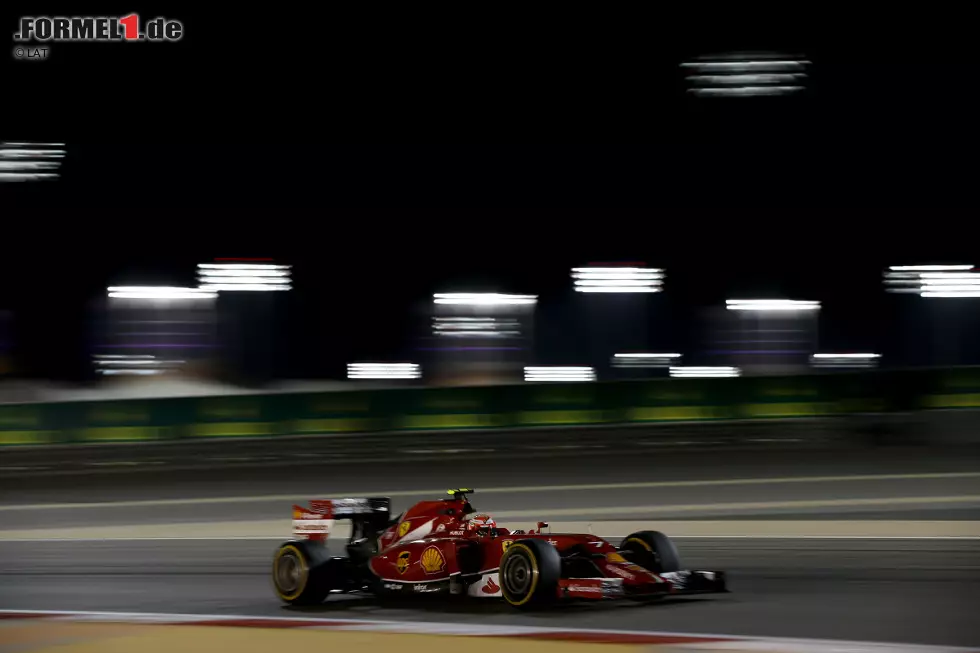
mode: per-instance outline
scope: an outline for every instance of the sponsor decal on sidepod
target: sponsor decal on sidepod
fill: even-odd
[[[441,551],[435,546],[430,546],[423,551],[420,560],[421,564],[424,570],[427,574],[436,574],[444,570],[445,566],[445,560]]]
[[[411,551],[403,551],[398,554],[398,557],[396,563],[396,569],[400,574],[404,574],[407,569],[411,555]]]

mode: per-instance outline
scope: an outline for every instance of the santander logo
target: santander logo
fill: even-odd
[[[486,585],[482,586],[482,592],[488,594],[494,594],[500,591],[499,587],[492,578],[489,578]]]

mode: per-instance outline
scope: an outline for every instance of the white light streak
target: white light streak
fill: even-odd
[[[613,366],[619,368],[652,369],[669,367],[677,364],[682,355],[678,353],[615,353],[611,361]]]
[[[953,292],[948,291],[940,292],[924,292],[920,293],[920,296],[926,298],[973,298],[980,297],[980,290],[973,290],[975,291]]]
[[[972,265],[921,265],[899,266],[890,266],[889,270],[898,272],[905,271],[909,272],[922,271],[956,271],[971,270],[975,267]]]
[[[820,307],[820,302],[815,301],[772,299],[753,299],[751,300],[726,300],[726,309],[731,310],[754,311],[801,311],[818,310]]]
[[[626,359],[631,358],[679,358],[683,355],[679,353],[614,353],[614,358],[622,358]]]
[[[980,272],[974,270],[974,265],[955,265],[891,266],[885,274],[884,281],[887,293],[918,293],[921,297],[932,298],[951,298],[974,297],[980,290]]]
[[[736,377],[740,376],[740,371],[738,367],[722,366],[689,366],[685,367],[670,367],[670,376],[676,378],[723,378]]]
[[[347,367],[347,379],[416,379],[421,378],[421,369],[419,365],[414,363],[350,363]]]
[[[590,382],[596,380],[595,370],[591,367],[577,366],[529,366],[524,368],[524,382]]]
[[[61,166],[62,160],[66,154],[63,143],[41,143],[5,142],[0,145],[0,181],[35,181],[47,179],[56,179],[60,176],[57,171]]]
[[[291,289],[290,280],[290,272],[291,266],[285,265],[246,263],[203,263],[198,265],[198,280],[201,288],[217,292],[274,291],[287,291]]]
[[[576,292],[593,293],[644,293],[661,292],[665,275],[663,269],[651,268],[629,267],[580,267],[572,269],[571,275],[574,280],[574,288]]]
[[[846,358],[855,359],[873,359],[880,358],[882,355],[875,353],[817,353],[812,355],[813,358],[818,359],[835,359],[839,358],[848,359]]]
[[[882,355],[875,353],[816,353],[811,355],[811,363],[813,367],[826,368],[866,368],[876,366]]]
[[[107,289],[108,297],[119,299],[140,299],[155,300],[178,299],[205,300],[217,297],[217,293],[207,289],[163,286],[114,286]]]
[[[527,305],[537,304],[537,295],[514,295],[495,293],[438,293],[433,296],[434,304],[480,306]]]
[[[691,85],[689,92],[699,96],[740,96],[785,95],[802,91],[807,77],[806,68],[812,64],[809,60],[771,53],[755,54],[736,54],[700,58],[695,61],[684,62],[680,65],[687,72],[687,80]]]

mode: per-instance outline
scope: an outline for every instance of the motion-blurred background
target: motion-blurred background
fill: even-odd
[[[44,62],[3,61],[5,77],[27,102],[4,122],[3,243],[0,342],[6,399],[39,396],[52,384],[131,387],[180,379],[254,387],[301,380],[345,382],[349,363],[411,363],[420,366],[419,384],[523,383],[525,367],[590,367],[598,380],[668,375],[670,366],[737,367],[740,374],[810,373],[844,364],[893,368],[977,364],[977,299],[922,296],[920,287],[886,278],[892,266],[953,265],[925,282],[970,287],[977,250],[968,234],[973,212],[967,155],[975,137],[963,74],[970,66],[956,53],[849,35],[829,40],[788,25],[679,29],[677,47],[625,19],[593,25],[598,41],[570,28],[506,24],[500,32],[468,26],[405,35],[395,18],[367,23],[336,16],[323,39],[235,38],[253,22],[245,17],[174,16],[189,25],[181,42],[157,44],[54,43]],[[110,296],[109,287],[198,288],[202,263],[278,264],[291,283],[284,293],[222,291],[214,297]],[[578,293],[572,273],[575,268],[626,265],[659,274],[655,293]],[[436,292],[532,295],[527,305],[449,305],[433,302]],[[816,302],[800,310],[727,310],[726,301],[754,298]],[[154,360],[132,374],[120,361]],[[616,354],[676,354],[670,357],[616,359]],[[827,354],[873,354],[833,360]]]

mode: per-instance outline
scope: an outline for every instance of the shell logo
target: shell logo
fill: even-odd
[[[408,533],[410,526],[410,522],[405,521],[400,524],[398,531],[398,537],[404,537]]]
[[[607,561],[613,563],[627,563],[626,559],[618,553],[609,553],[605,556]]]
[[[425,572],[429,574],[434,574],[442,571],[445,567],[445,559],[441,551],[436,546],[430,546],[423,551],[420,561]]]
[[[403,551],[399,553],[396,563],[396,569],[400,574],[404,574],[408,566],[411,554],[411,551]]]

